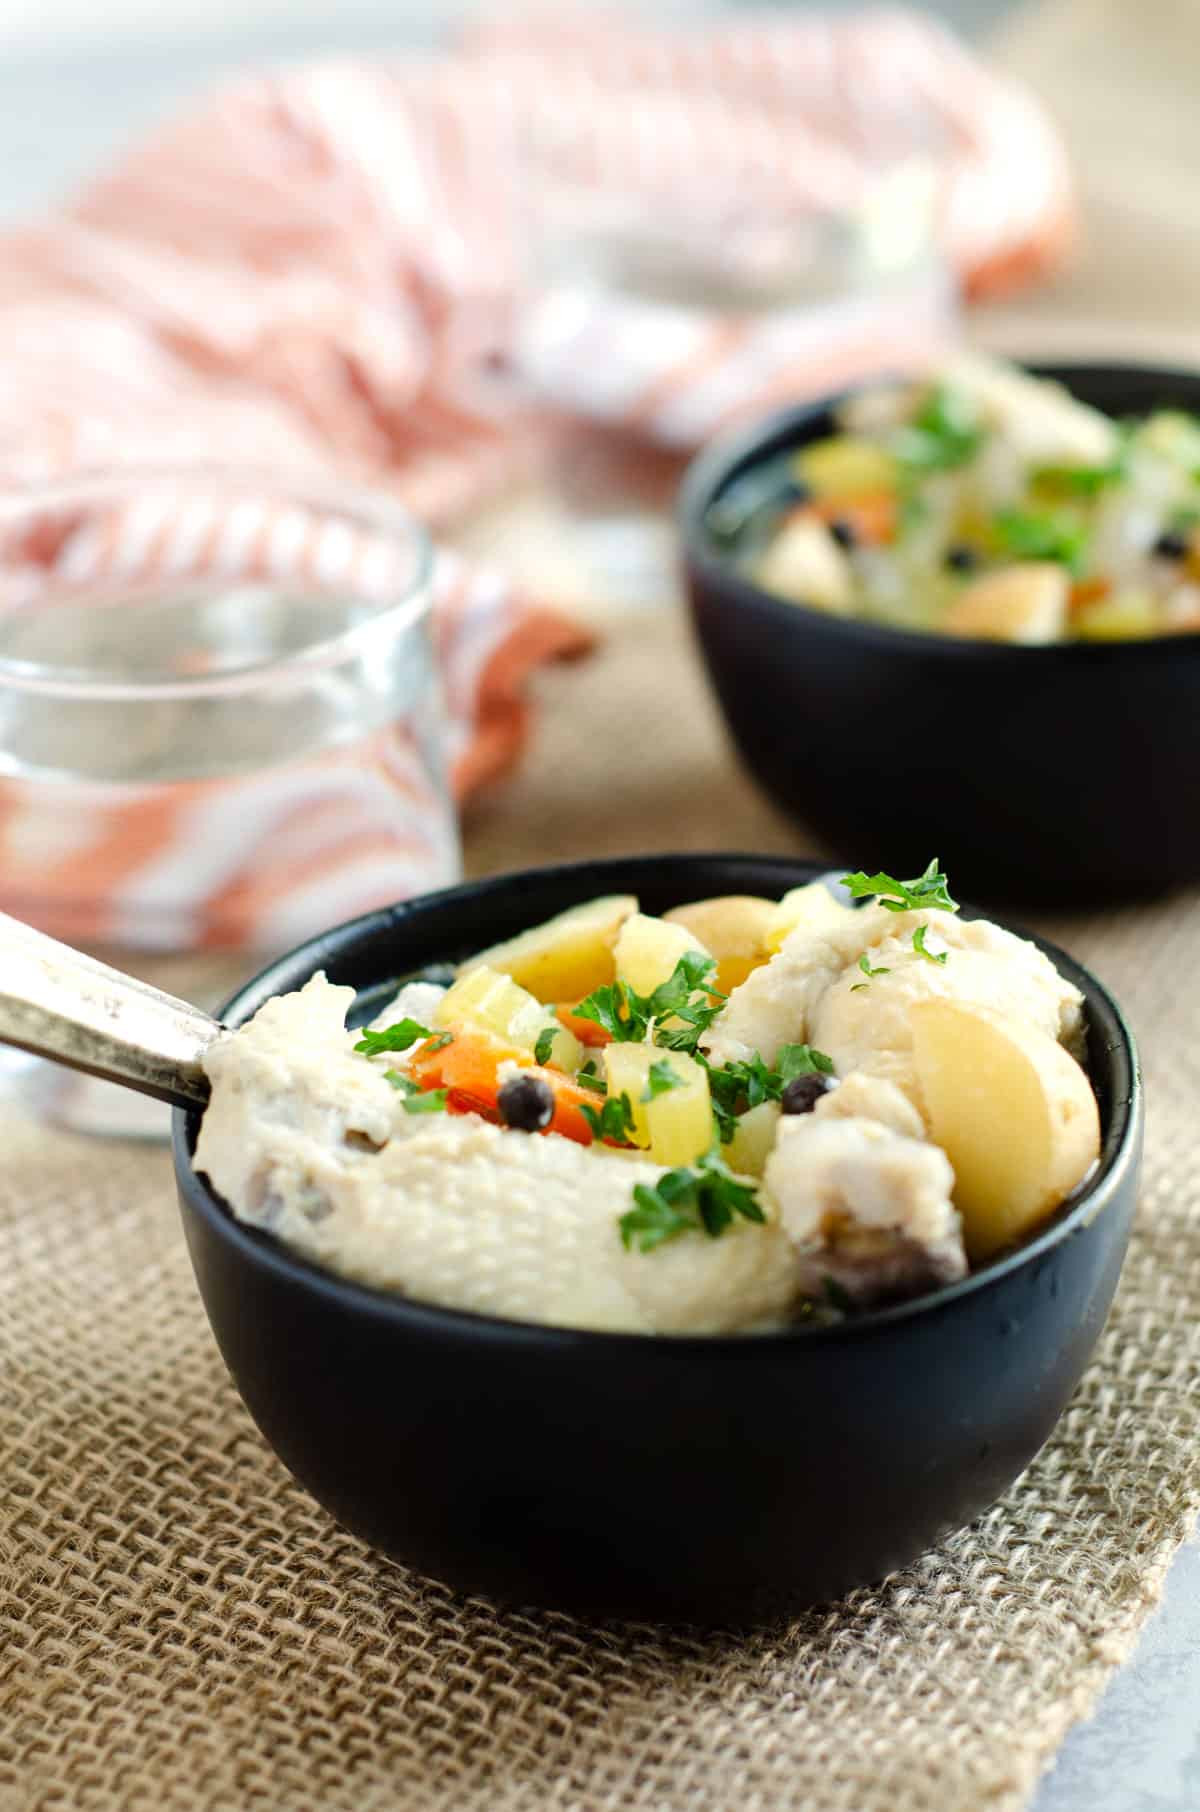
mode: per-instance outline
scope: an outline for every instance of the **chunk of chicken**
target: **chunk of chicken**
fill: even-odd
[[[969,584],[942,615],[940,627],[945,633],[971,639],[994,640],[1024,645],[1040,645],[1061,640],[1065,632],[1071,581],[1065,567],[1055,562],[1022,562],[991,572]]]
[[[908,1297],[961,1278],[967,1272],[959,1218],[950,1198],[955,1178],[943,1151],[870,1119],[813,1115],[783,1119],[775,1147],[766,1165],[765,1182],[785,1234],[794,1244],[802,1293],[816,1298],[828,1293],[831,1285],[860,1306]]]
[[[1082,1054],[1082,997],[1035,945],[995,925],[934,909],[893,913],[876,904],[849,915],[845,924],[814,934],[802,929],[787,939],[779,953],[735,990],[704,1041],[712,1061],[746,1060],[756,1050],[771,1063],[786,1042],[808,1042],[828,1054],[839,1077],[861,1070],[890,1082],[919,1110],[921,1101],[912,1061],[910,1011],[916,1001],[934,996],[1016,1013],[1050,1034],[1077,1056]],[[925,928],[925,955],[913,945],[913,936]],[[868,980],[858,964],[866,954],[872,972]]]
[[[777,532],[758,564],[755,576],[760,586],[786,599],[842,616],[853,614],[852,572],[848,560],[824,522],[816,516],[798,512]]]
[[[941,373],[941,381],[949,388],[971,400],[983,420],[1003,434],[1026,465],[1105,465],[1115,457],[1118,443],[1117,425],[1103,412],[1075,399],[1064,387],[974,353],[963,353],[951,360]]]
[[[925,1138],[926,1132],[921,1115],[904,1093],[891,1082],[864,1071],[854,1071],[842,1079],[839,1085],[822,1096],[813,1110],[818,1117],[832,1119],[867,1119],[883,1125],[904,1136],[919,1140]]]

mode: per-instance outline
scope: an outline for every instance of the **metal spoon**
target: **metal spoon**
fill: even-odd
[[[210,1086],[201,1064],[203,1053],[223,1028],[204,1012],[51,938],[7,915],[0,914],[0,1041],[179,1106],[204,1103]]]

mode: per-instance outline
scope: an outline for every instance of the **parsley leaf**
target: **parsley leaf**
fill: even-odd
[[[956,912],[959,904],[949,894],[947,875],[943,873],[935,856],[921,876],[905,881],[882,872],[869,876],[860,870],[842,877],[842,883],[854,898],[875,897],[878,904],[893,912],[934,907]]]
[[[577,1073],[575,1079],[578,1085],[601,1095],[607,1094],[607,1082],[599,1075],[594,1060],[588,1060]]]
[[[767,1101],[779,1100],[788,1083],[799,1076],[815,1073],[831,1075],[835,1066],[825,1053],[803,1044],[781,1046],[774,1070],[756,1053],[747,1061],[735,1061],[722,1066],[707,1065],[714,1117],[721,1142],[728,1143],[733,1138],[739,1115]]]
[[[867,953],[863,951],[858,960],[858,966],[862,973],[869,978],[879,975],[891,973],[890,968],[886,966],[872,966]]]
[[[402,1104],[405,1112],[412,1114],[425,1114],[441,1111],[446,1107],[448,1090],[444,1088],[422,1091],[418,1083],[402,1072],[392,1069],[385,1072],[385,1079],[405,1097]]]
[[[430,1039],[434,1036],[430,1029],[411,1018],[406,1017],[384,1030],[366,1030],[354,1047],[355,1051],[370,1056],[391,1052],[406,1050],[416,1042]],[[442,1034],[438,1048],[451,1041],[451,1034]]]
[[[912,481],[902,485],[899,494],[898,527],[899,538],[903,539],[914,533],[926,520],[930,512],[928,501],[922,496]]]
[[[831,1075],[835,1072],[832,1059],[816,1048],[805,1044],[782,1045],[777,1058],[777,1068],[781,1083],[785,1086],[789,1082],[799,1076],[815,1073]]]
[[[993,527],[1002,549],[1020,559],[1058,562],[1066,566],[1077,578],[1083,570],[1086,548],[1086,532],[1083,526],[1069,517],[1050,513],[1038,514],[1016,510],[1002,510],[993,517]]]
[[[666,1172],[653,1187],[639,1183],[633,1190],[635,1207],[619,1218],[620,1235],[626,1250],[636,1246],[643,1254],[685,1231],[702,1229],[711,1238],[718,1238],[738,1216],[760,1225],[766,1220],[753,1189],[737,1179],[714,1149],[692,1166]]]
[[[899,431],[892,442],[892,451],[902,466],[918,472],[935,472],[955,469],[970,460],[983,442],[984,433],[970,399],[946,386],[938,385],[931,390],[913,420]]]
[[[928,961],[939,964],[946,964],[949,952],[933,953],[926,948],[925,941],[927,926],[922,924],[914,931],[912,939],[913,948],[917,953]]]
[[[640,1037],[645,1028],[633,1025],[632,1015],[626,1015],[627,996],[624,984],[619,981],[599,988],[573,1008],[573,1017],[590,1020],[600,1026],[617,1042],[630,1041]]]
[[[427,1114],[442,1111],[446,1108],[448,1090],[443,1088],[414,1093],[406,1096],[402,1104],[405,1112],[409,1114]]]
[[[554,1026],[547,1025],[538,1035],[534,1048],[534,1060],[537,1065],[544,1066],[548,1063],[552,1054],[554,1043],[558,1028]]]
[[[1110,484],[1118,482],[1126,476],[1126,463],[1119,458],[1104,465],[1096,466],[1049,465],[1038,468],[1033,474],[1034,482],[1045,484],[1054,490],[1087,498],[1094,497]]]
[[[627,1093],[623,1093],[619,1096],[606,1098],[599,1111],[586,1104],[580,1104],[579,1111],[586,1120],[592,1131],[594,1141],[599,1142],[607,1138],[626,1143],[633,1126],[632,1104]]]
[[[599,1024],[615,1042],[645,1042],[653,1028],[653,1041],[663,1047],[694,1052],[700,1037],[720,1011],[726,997],[710,985],[716,966],[714,959],[698,951],[687,951],[681,956],[671,976],[648,995],[642,996],[619,980],[592,993],[574,1009],[575,1016]],[[699,994],[707,997],[707,1003],[694,997]]]
[[[661,1095],[682,1086],[685,1080],[678,1075],[668,1060],[663,1059],[651,1063],[648,1073],[647,1086],[641,1097],[642,1102],[649,1102]]]
[[[678,1207],[663,1188],[671,1173],[667,1173],[655,1188],[639,1184],[633,1190],[635,1206],[620,1217],[619,1225],[623,1245],[629,1250],[635,1243],[641,1253],[649,1253],[666,1241],[697,1226],[689,1205]]]

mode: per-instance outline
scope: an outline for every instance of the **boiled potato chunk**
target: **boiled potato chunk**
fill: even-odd
[[[638,900],[632,895],[601,896],[571,909],[507,941],[468,959],[460,967],[460,975],[483,966],[506,974],[542,1002],[573,1002],[614,980],[613,946],[622,923],[638,910]]]
[[[711,954],[686,926],[636,912],[626,919],[619,931],[614,950],[616,976],[638,995],[649,995],[657,987],[670,979],[681,957],[688,951]]]
[[[771,953],[765,941],[778,909],[776,902],[754,896],[720,896],[674,908],[663,916],[668,923],[680,925],[690,932],[717,961],[716,985],[724,994],[741,984],[752,971],[766,961]]]
[[[791,602],[806,604],[839,616],[853,615],[853,576],[849,561],[823,521],[817,515],[802,512],[792,515],[777,532],[756,566],[755,579],[761,587]]]
[[[741,1175],[758,1177],[764,1173],[767,1160],[774,1146],[781,1116],[781,1108],[778,1102],[766,1101],[738,1116],[733,1139],[723,1149],[723,1156],[729,1167]]]
[[[549,1055],[541,1060],[570,1073],[577,1069],[584,1059],[583,1047],[571,1032],[562,1027],[546,1006],[506,975],[484,965],[459,978],[442,997],[434,1017],[439,1028],[451,1030],[465,1025],[533,1055],[543,1032],[551,1032]]]
[[[834,499],[893,489],[899,479],[896,459],[881,445],[865,437],[843,434],[826,438],[802,448],[791,461],[796,476],[810,487],[820,497]]]
[[[670,1168],[690,1165],[711,1148],[714,1133],[707,1071],[690,1056],[644,1043],[613,1043],[604,1048],[604,1064],[609,1096],[628,1095],[633,1115],[633,1142],[647,1150],[654,1161]],[[661,1087],[667,1072],[676,1079],[673,1086]]]
[[[1023,1019],[948,999],[931,998],[913,1003],[910,1012],[915,1067],[932,1139],[946,1152],[955,1173],[954,1203],[962,1216],[965,1248],[972,1262],[983,1260],[1034,1229],[1080,1183],[1099,1154],[1100,1130],[1097,1102],[1082,1067],[1050,1035]]]
[[[1073,614],[1072,626],[1081,640],[1106,641],[1137,639],[1156,635],[1163,627],[1162,611],[1158,601],[1151,592],[1131,589],[1093,600],[1078,608]]]
[[[784,895],[774,908],[771,920],[765,931],[764,941],[768,954],[774,954],[792,932],[802,927],[814,934],[835,929],[845,923],[848,914],[852,909],[839,902],[821,882],[815,881],[791,890]]]
[[[1061,639],[1065,630],[1071,582],[1066,568],[1056,562],[1022,562],[988,573],[966,586],[941,617],[939,627],[946,633],[969,638],[1002,641],[1030,645],[1049,643]]]

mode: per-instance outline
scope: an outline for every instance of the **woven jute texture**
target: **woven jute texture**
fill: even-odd
[[[220,1364],[189,1272],[163,1152],[49,1133],[11,1112],[0,1124],[0,1804],[6,1812],[187,1812],[244,1806],[343,1812],[731,1812],[1015,1812],[1064,1733],[1129,1648],[1196,1509],[1200,1431],[1200,1227],[1194,1122],[1200,923],[1192,900],[1050,927],[1118,991],[1143,1039],[1150,1107],[1145,1197],[1117,1305],[1095,1361],[1050,1446],[983,1520],[902,1575],[786,1627],[748,1637],[608,1626],[467,1602],[374,1556],[332,1524],[265,1449]],[[788,846],[790,837],[732,770],[675,631],[648,627],[636,673],[620,653],[547,682],[550,703],[526,774],[471,835],[474,865],[550,854],[661,842]],[[648,781],[645,737],[621,822],[566,809],[563,756],[580,735],[591,752],[637,741],[615,716],[640,713],[676,663],[681,716]]]

